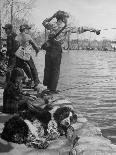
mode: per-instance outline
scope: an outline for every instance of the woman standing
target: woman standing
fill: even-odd
[[[47,88],[49,90],[53,93],[57,93],[57,86],[59,78],[60,71],[60,67],[62,55],[62,46],[61,46],[66,37],[66,34],[62,31],[65,30],[67,26],[67,21],[68,17],[69,17],[67,13],[63,11],[57,11],[53,16],[44,20],[43,23],[42,23],[45,28],[50,31],[50,33],[48,37],[48,41],[47,42],[43,44],[41,48],[45,50],[46,51],[45,60],[44,78],[43,83]],[[54,23],[50,22],[55,18],[56,18],[56,22]]]

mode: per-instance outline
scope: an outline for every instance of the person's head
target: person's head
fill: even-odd
[[[22,24],[24,25],[21,25],[19,30],[20,30],[21,33],[25,32],[23,33],[29,33],[29,30],[32,28],[28,25],[26,24]]]
[[[69,18],[69,16],[67,12],[61,11],[57,11],[56,16],[57,22],[62,22],[66,23],[68,18]]]
[[[10,81],[14,83],[17,82],[21,83],[24,76],[24,73],[22,69],[17,67],[18,68],[14,68],[11,73]]]
[[[6,31],[4,32],[8,35],[12,32],[13,26],[12,28],[12,24],[7,24],[3,27],[2,28]]]

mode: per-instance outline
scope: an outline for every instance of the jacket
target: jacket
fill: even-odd
[[[15,41],[16,33],[13,32],[11,33],[7,36],[7,50],[6,55],[10,57],[14,56],[15,53],[18,48],[18,45],[16,39]]]

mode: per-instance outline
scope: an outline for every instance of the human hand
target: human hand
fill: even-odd
[[[47,87],[40,83],[39,83],[37,87],[36,88],[38,93],[40,93],[44,90],[48,88]]]
[[[37,51],[35,56],[37,57],[38,56],[38,52]]]
[[[54,18],[58,15],[56,14],[60,11],[56,11],[58,12],[54,13],[52,17]]]
[[[67,18],[64,18],[63,21],[65,25],[66,26],[67,26],[67,22],[68,22]]]
[[[37,58],[39,51],[40,53],[39,47],[36,51],[36,56]]]
[[[37,97],[33,95],[30,95],[29,99],[33,101],[37,99]]]
[[[26,95],[28,93],[25,91],[23,91],[23,94]]]

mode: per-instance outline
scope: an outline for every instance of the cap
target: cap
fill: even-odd
[[[13,29],[12,24],[7,24],[3,27],[1,28],[6,29],[12,29],[12,27]]]
[[[29,25],[25,24],[24,24],[20,26],[20,30],[28,29],[32,29],[31,28]]]

